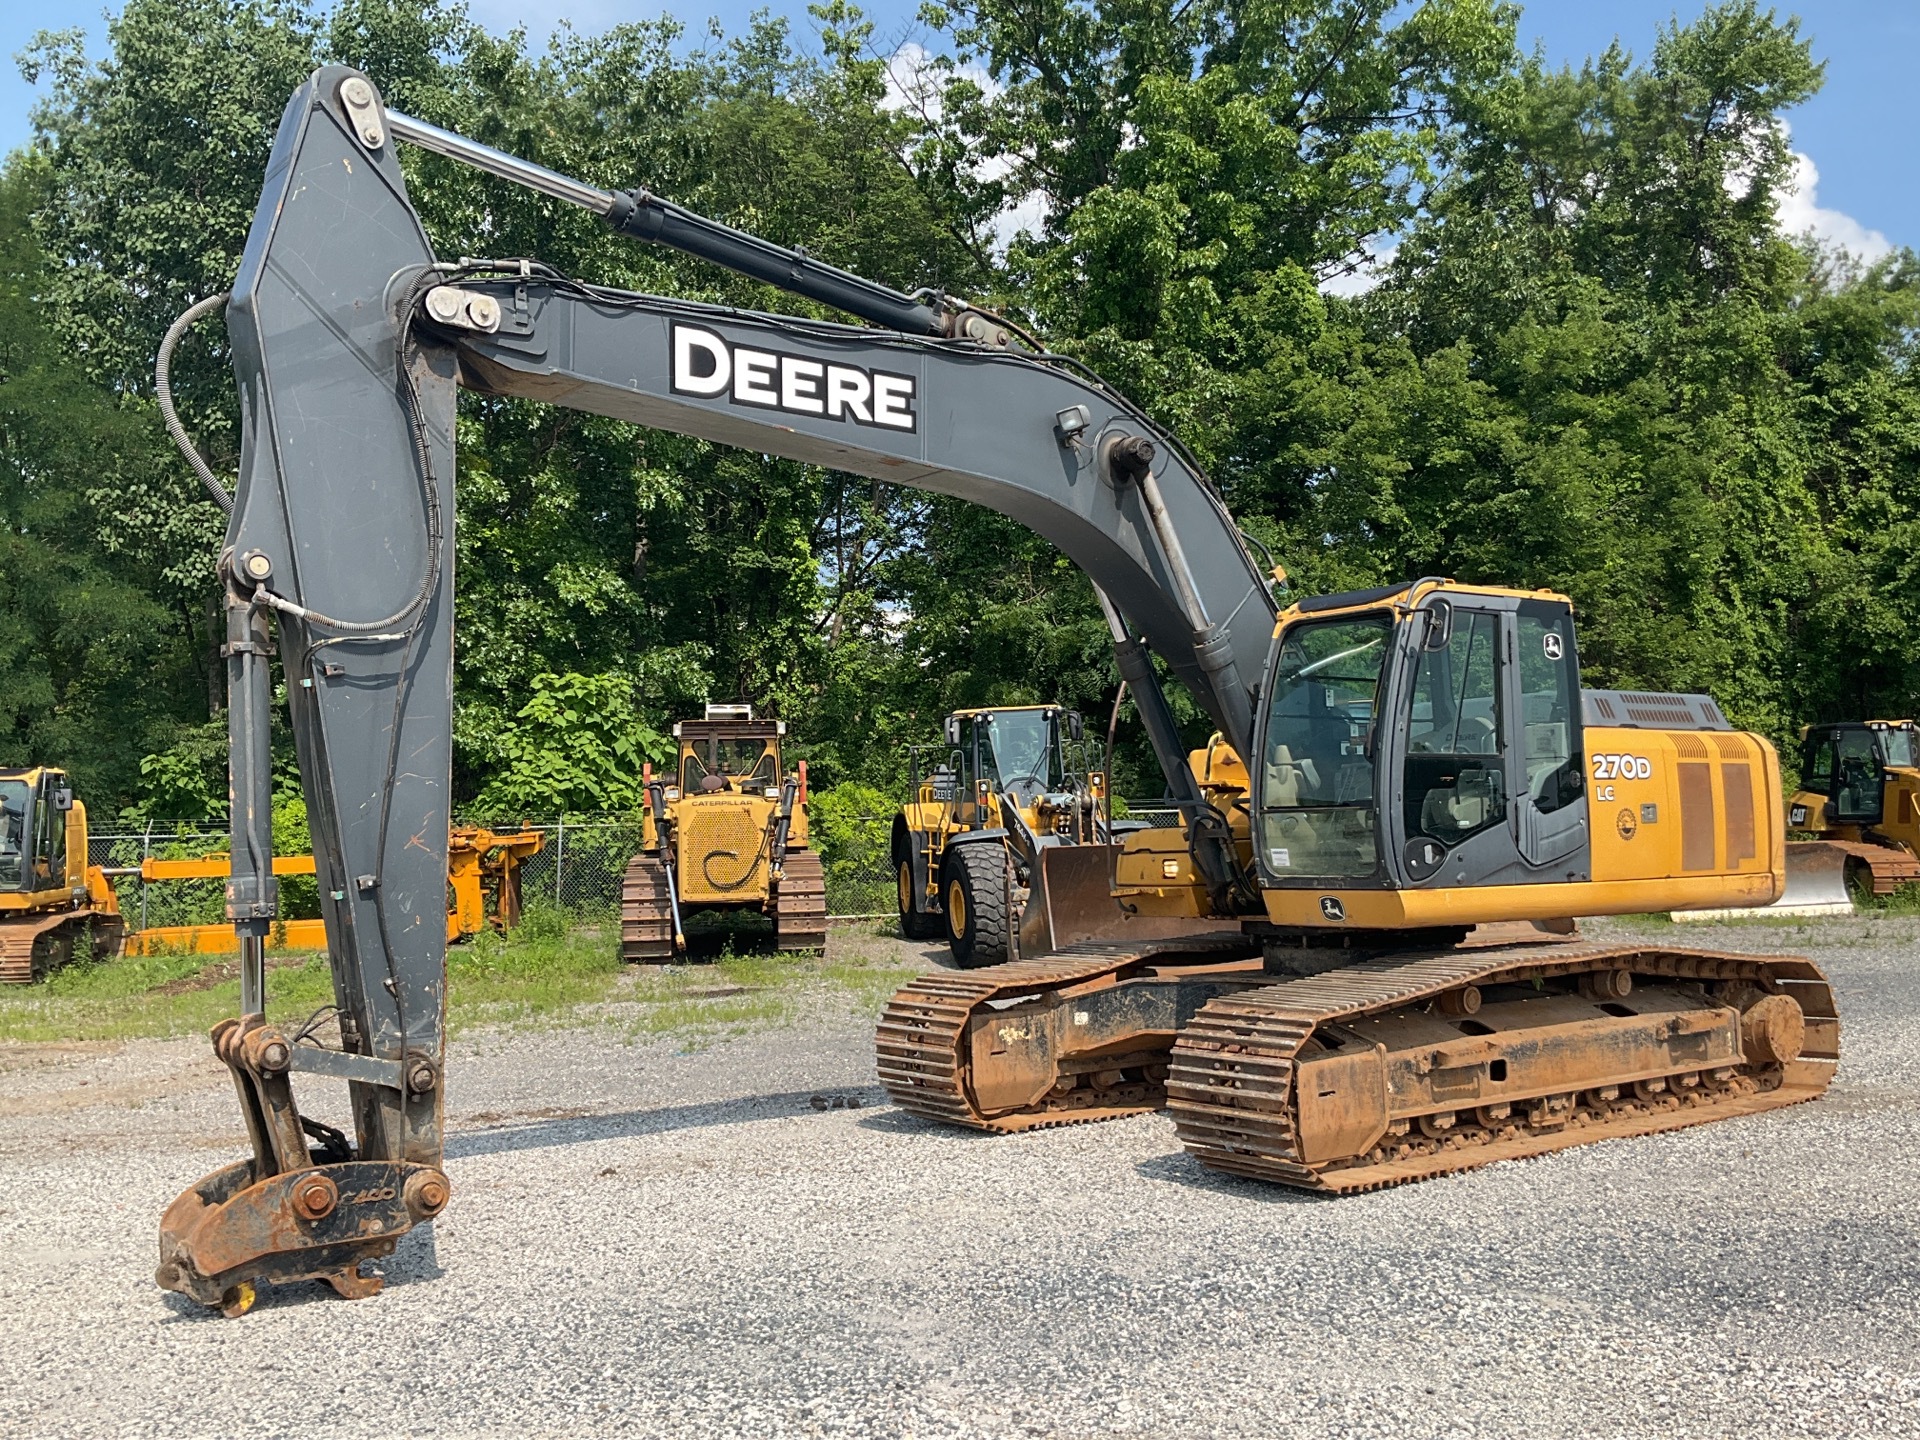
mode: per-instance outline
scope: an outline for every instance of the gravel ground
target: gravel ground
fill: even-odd
[[[890,1108],[871,1078],[868,1024],[840,1009],[777,1035],[698,1048],[612,1043],[589,1031],[478,1035],[455,1044],[449,1077],[451,1209],[388,1262],[385,1294],[350,1304],[313,1285],[266,1292],[251,1316],[229,1322],[151,1286],[155,1222],[175,1192],[237,1151],[231,1090],[199,1041],[0,1051],[0,1432],[16,1435],[300,1435],[1021,1436],[1605,1436],[1920,1435],[1920,987],[1913,920],[1685,929],[1678,942],[1812,953],[1838,982],[1846,1058],[1828,1099],[1768,1116],[1584,1149],[1382,1193],[1327,1201],[1209,1175],[1183,1157],[1163,1116],[1010,1138],[937,1129]]]

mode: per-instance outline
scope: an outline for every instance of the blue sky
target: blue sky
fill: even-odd
[[[1790,116],[1794,149],[1802,156],[1799,193],[1789,204],[1785,222],[1793,229],[1811,228],[1871,256],[1893,244],[1920,247],[1920,158],[1912,141],[1911,107],[1903,97],[1920,64],[1920,0],[1804,0],[1778,9],[1800,15],[1828,69],[1824,92]],[[1521,24],[1525,44],[1542,46],[1551,62],[1577,62],[1619,38],[1636,55],[1648,52],[1658,27],[1675,16],[1692,17],[1704,7],[1698,0],[1528,0]],[[654,15],[669,7],[694,28],[713,15],[730,31],[741,28],[757,0],[692,0],[678,7],[618,0],[565,0],[561,3],[518,3],[514,0],[469,0],[471,13],[490,28],[504,30],[521,23],[537,35],[565,17],[581,30],[594,31],[621,19]],[[85,28],[94,54],[104,49],[106,11],[115,8],[96,0],[17,0],[0,12],[0,53],[11,58],[40,29]],[[34,93],[10,62],[0,67],[0,149],[10,149],[28,139]],[[913,38],[917,0],[868,0],[880,40],[895,44]],[[758,0],[806,28],[805,0]]]

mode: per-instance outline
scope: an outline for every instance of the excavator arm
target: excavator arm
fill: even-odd
[[[1232,851],[1210,827],[1147,652],[1158,654],[1244,755],[1276,611],[1264,579],[1221,501],[1183,451],[1128,402],[1068,360],[1016,347],[1004,323],[942,296],[907,296],[713,223],[643,192],[604,192],[386,110],[366,76],[326,66],[289,101],[227,312],[244,420],[241,468],[220,569],[226,586],[233,841],[229,912],[242,936],[243,1015],[215,1035],[247,1114],[254,1155],[189,1189],[163,1221],[160,1283],[230,1309],[245,1309],[255,1281],[320,1277],[347,1294],[366,1292],[357,1267],[447,1202],[440,1158],[446,851],[451,802],[454,426],[457,390],[531,398],[974,501],[1024,523],[1085,569],[1101,596],[1121,664],[1173,793],[1195,816],[1196,858],[1220,890],[1234,883]],[[530,261],[442,263],[433,253],[394,154],[401,137],[596,212],[634,238],[678,247],[872,321],[870,329],[591,287]],[[335,981],[340,1049],[266,1023],[259,950],[276,912],[270,838],[269,659],[282,659]],[[356,1143],[300,1118],[287,1080],[301,1070],[347,1080],[352,1090]]]

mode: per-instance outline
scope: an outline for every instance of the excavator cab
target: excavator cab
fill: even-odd
[[[1257,749],[1255,856],[1265,887],[1317,890],[1524,884],[1585,879],[1588,866],[1579,674],[1570,604],[1557,596],[1427,584],[1325,597],[1294,606],[1277,630]]]

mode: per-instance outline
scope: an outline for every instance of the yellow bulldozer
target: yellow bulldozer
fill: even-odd
[[[622,956],[629,961],[664,962],[687,953],[684,918],[695,911],[753,910],[772,918],[781,951],[818,950],[827,938],[824,876],[819,855],[808,847],[805,762],[788,773],[781,762],[785,722],[756,719],[749,704],[708,704],[703,719],[677,722],[678,759],[672,778],[656,776],[649,764],[643,777],[647,796],[641,853],[628,864],[622,886]]]
[[[1082,720],[1077,712],[1055,705],[960,709],[947,717],[941,744],[909,747],[909,801],[895,814],[890,846],[900,929],[905,939],[947,939],[955,963],[964,969],[1003,962],[1017,951],[1042,851],[1074,849],[1079,862],[1103,869],[1111,863],[1108,847],[1115,836],[1146,828],[1144,821],[1110,820],[1106,775],[1081,762]],[[922,774],[922,759],[934,758]]]
[[[1802,875],[1821,874],[1834,899],[1844,904],[1851,889],[1887,896],[1904,884],[1920,882],[1920,752],[1912,720],[1873,720],[1813,725],[1802,731],[1801,787],[1787,800],[1787,829],[1816,837],[1789,845],[1789,870],[1797,882]]]
[[[75,798],[65,772],[48,766],[0,770],[0,983],[29,983],[72,959],[77,945],[89,944],[98,957],[117,951],[123,926],[107,876],[88,865],[88,833],[85,806]]]

